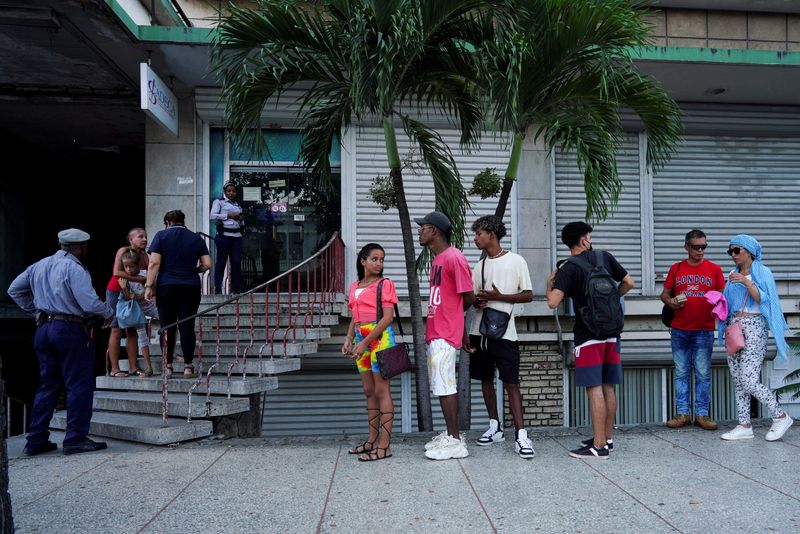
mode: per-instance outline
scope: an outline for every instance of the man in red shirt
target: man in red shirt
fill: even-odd
[[[467,457],[468,451],[458,429],[458,403],[455,368],[457,355],[464,342],[465,334],[464,310],[473,304],[474,298],[471,269],[462,252],[449,244],[451,229],[450,221],[444,214],[435,211],[415,220],[420,226],[418,231],[420,244],[429,248],[434,257],[430,270],[430,292],[426,328],[427,362],[431,392],[438,396],[446,424],[446,430],[425,445],[426,457],[436,460],[442,460]]]
[[[713,307],[705,298],[706,291],[722,291],[726,283],[721,268],[713,262],[703,259],[707,243],[706,235],[700,229],[694,229],[686,234],[684,247],[688,254],[688,258],[672,265],[667,276],[660,300],[676,311],[671,324],[671,345],[675,367],[674,379],[676,415],[666,423],[669,428],[679,428],[691,423],[690,412],[690,382],[693,368],[695,377],[695,419],[694,424],[706,430],[715,430],[718,424],[709,417],[710,387],[710,371],[715,328],[715,320],[711,313]]]

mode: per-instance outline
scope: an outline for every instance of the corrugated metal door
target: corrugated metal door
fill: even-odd
[[[320,344],[318,353],[303,357],[301,371],[279,375],[279,388],[266,394],[264,405],[262,435],[270,437],[309,435],[360,435],[366,432],[366,406],[361,381],[352,361],[342,356],[338,345]],[[484,405],[479,381],[471,381],[472,417],[472,428],[481,428],[487,424],[488,415]],[[401,392],[401,378],[393,379],[391,385],[395,409],[394,432],[399,433],[402,427]],[[411,430],[417,430],[415,379],[412,372],[409,402],[411,406]],[[432,409],[434,428],[441,431],[444,427],[444,421],[437,397],[432,397]]]
[[[685,138],[679,150],[668,164],[653,178],[654,212],[654,251],[657,279],[663,280],[671,264],[686,256],[683,246],[684,235],[690,228],[700,228],[707,234],[709,243],[706,257],[722,266],[725,273],[734,265],[725,253],[729,239],[737,233],[748,233],[757,238],[764,248],[764,262],[778,278],[800,278],[800,249],[791,235],[800,224],[800,139],[788,139],[739,137],[735,138],[692,136]]]
[[[383,213],[373,201],[369,192],[376,176],[384,176],[388,174],[385,142],[382,128],[363,127],[357,130],[355,155],[356,181],[355,216],[355,251],[368,242],[379,242],[386,251],[384,274],[394,280],[399,294],[408,295],[402,239],[397,209],[391,209]],[[475,176],[487,167],[493,167],[502,176],[508,162],[510,147],[501,139],[484,138],[480,149],[468,154],[457,151],[459,134],[455,129],[436,129],[451,148],[464,184],[465,189],[469,189]],[[404,169],[403,174],[407,202],[412,219],[423,216],[434,208],[434,189],[431,178],[426,169]],[[470,197],[471,206],[467,211],[467,237],[463,250],[470,264],[474,264],[480,255],[471,240],[472,234],[468,227],[480,216],[495,213],[497,198],[482,200],[478,197]],[[421,158],[408,139],[399,130],[397,139],[401,160],[416,161]],[[513,215],[514,205],[510,202],[504,219],[509,235],[503,239],[503,245],[510,249],[513,231]],[[426,280],[421,280],[420,288],[423,294],[427,294],[428,285]],[[416,243],[416,252],[422,249]],[[412,228],[416,230],[417,225],[412,222]]]
[[[630,294],[641,293],[642,256],[639,145],[638,137],[629,136],[624,139],[623,145],[617,156],[618,173],[623,185],[618,204],[614,211],[605,221],[595,224],[591,223],[594,228],[592,239],[594,248],[610,251],[620,263],[637,282],[637,287]],[[583,174],[579,169],[574,153],[565,153],[555,152],[555,192],[556,212],[555,239],[558,259],[568,258],[569,250],[561,243],[560,232],[565,224],[572,221],[585,220],[586,205]]]

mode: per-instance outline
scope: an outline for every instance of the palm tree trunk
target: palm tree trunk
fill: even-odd
[[[504,178],[500,196],[495,212],[495,216],[503,218],[513,185],[515,183],[520,162],[522,145],[525,135],[517,133],[515,135],[511,154]]]
[[[419,280],[417,275],[415,263],[416,257],[414,246],[414,237],[411,227],[411,221],[404,190],[401,167],[394,127],[390,117],[383,117],[383,124],[390,175],[396,195],[403,242],[404,257],[407,277],[410,303],[413,344],[416,366],[416,392],[418,427],[419,431],[433,431],[430,390],[428,375],[424,328],[422,314]]]
[[[458,421],[460,430],[471,430],[471,380],[469,372],[469,362],[471,355],[462,348],[459,358],[458,367],[457,387],[458,395]],[[475,309],[471,307],[465,312],[465,328],[469,329],[475,316]]]

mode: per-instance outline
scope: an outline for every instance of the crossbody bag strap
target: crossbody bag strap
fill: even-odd
[[[380,321],[383,315],[382,308],[382,283],[387,279],[383,278],[378,282],[377,292],[376,313],[376,323]],[[404,336],[402,325],[400,318],[399,309],[397,303],[394,303],[393,305],[395,313],[395,317],[397,320],[398,329],[401,335]]]
[[[482,261],[481,274],[482,283],[481,285],[481,289],[485,289],[485,274],[484,276],[485,270],[485,264],[486,260],[485,257]]]

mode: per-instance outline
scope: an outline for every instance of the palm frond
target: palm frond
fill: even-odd
[[[432,176],[435,193],[435,208],[449,218],[452,225],[451,245],[461,248],[463,244],[466,226],[466,208],[470,205],[460,178],[457,167],[449,148],[438,133],[406,115],[402,115],[401,119],[405,133],[418,145],[424,162]]]
[[[575,151],[584,179],[588,218],[603,220],[615,206],[622,186],[616,172],[616,152],[620,145],[622,131],[621,114],[629,109],[639,116],[648,135],[647,161],[656,170],[668,160],[681,136],[680,110],[655,79],[641,74],[629,57],[631,47],[648,43],[650,28],[643,2],[626,0],[510,0],[514,15],[501,18],[498,26],[499,38],[494,42],[484,42],[478,52],[479,68],[489,100],[494,127],[523,135],[535,124],[538,128],[535,135],[544,139],[549,148]]]

